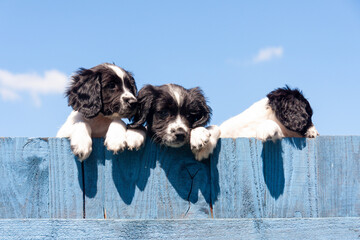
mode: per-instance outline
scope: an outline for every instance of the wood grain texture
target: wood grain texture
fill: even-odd
[[[50,163],[49,172],[49,202],[50,218],[83,218],[84,213],[83,206],[83,178],[82,165],[71,152],[70,143],[68,139],[61,139],[49,138],[49,165]]]
[[[95,218],[103,217],[106,211],[106,218],[139,219],[187,218],[207,218],[209,215],[210,178],[208,168],[206,164],[195,161],[188,147],[177,149],[163,148],[147,140],[146,147],[138,151],[125,151],[116,155],[109,151],[105,151],[105,165],[104,172],[101,179],[98,179],[98,189],[103,185],[104,200],[102,205],[98,205],[99,213]],[[100,214],[101,209],[104,213]]]
[[[163,239],[275,239],[279,240],[302,239],[360,239],[360,218],[310,218],[277,219],[228,219],[158,220],[89,220],[85,219],[81,220],[77,219],[66,220],[56,219],[51,220],[45,219],[41,220],[37,219],[11,219],[0,220],[0,231],[1,239],[115,239],[152,239],[156,240]]]
[[[329,217],[333,216],[342,217],[360,217],[359,183],[360,179],[359,156],[359,137],[320,137],[316,139],[289,138],[275,143],[269,142],[263,143],[254,139],[222,139],[211,162],[212,197],[214,216],[218,218],[267,218],[278,217],[282,218],[301,217]]]
[[[84,209],[85,211],[84,218],[104,218],[104,208],[103,204],[106,191],[106,183],[103,181],[105,172],[105,153],[104,140],[101,138],[93,138],[93,150],[90,156],[82,163],[84,168]]]
[[[24,138],[0,138],[0,218],[48,218],[50,215],[48,207],[49,181],[49,176],[48,143],[46,139],[40,139],[36,138],[32,139]]]
[[[320,215],[329,217],[336,216],[360,216],[360,137],[340,137],[325,137],[318,139],[316,147],[316,157],[318,165],[318,195],[319,201],[318,203]]]
[[[93,139],[93,154],[82,164],[72,155],[68,139],[56,139],[0,138],[0,218],[43,218],[134,219],[200,219],[213,217],[218,218],[283,218],[360,217],[360,136],[347,137],[320,137],[316,139],[284,139],[275,143],[269,142],[263,143],[254,139],[222,139],[210,160],[199,162],[194,159],[188,146],[177,149],[161,147],[147,140],[146,146],[139,151],[126,151],[115,156],[104,148],[103,139]]]

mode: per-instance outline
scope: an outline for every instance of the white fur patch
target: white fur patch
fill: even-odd
[[[113,70],[122,81],[122,83],[124,91],[122,95],[121,93],[120,100],[123,104],[123,99],[126,98],[132,98],[136,99],[134,95],[131,93],[130,89],[128,89],[125,85],[124,80],[125,74],[126,74],[124,70],[117,66],[113,65],[106,65]]]
[[[138,129],[128,129],[126,132],[126,138],[127,146],[129,150],[138,150],[143,146],[145,141],[146,135],[145,131]]]
[[[123,151],[126,147],[126,125],[122,120],[118,119],[111,121],[108,130],[106,134],[106,138],[104,144],[107,148],[109,150],[114,152],[115,155],[119,151]]]
[[[179,107],[182,104],[181,91],[178,87],[173,86],[170,84],[168,84],[169,90],[170,93],[172,94],[178,105]]]
[[[268,100],[269,99],[265,98],[255,103],[243,112],[238,115],[227,120],[220,125],[221,134],[221,138],[232,138],[245,137],[249,138],[257,136],[258,128],[262,125],[264,121],[271,119],[271,120],[275,118],[274,112],[272,110],[268,105]]]
[[[91,127],[82,116],[83,115],[76,111],[72,111],[66,121],[63,125],[59,130],[56,137],[63,137],[70,138],[70,142],[73,153],[77,156],[79,161],[83,161],[89,157],[92,151],[92,144],[91,133],[92,135]]]
[[[220,129],[219,127],[214,125],[215,126],[210,126],[206,128],[202,127],[200,127],[196,128],[191,131],[190,143],[191,149],[194,155],[196,160],[200,161],[209,157],[213,152],[217,144],[218,139],[220,136]]]
[[[178,115],[175,121],[174,121],[168,125],[167,130],[167,134],[171,134],[178,129],[182,128],[185,132],[188,132],[189,130],[188,128],[181,118],[181,117],[182,116]]]
[[[281,130],[281,129],[277,123],[271,120],[266,120],[264,121],[258,125],[256,133],[256,138],[264,142],[268,140],[272,140],[274,142],[279,139],[283,138],[284,136]]]
[[[124,69],[123,71],[120,67],[113,65],[107,65],[107,67],[108,67],[114,71],[119,77],[119,78],[123,80],[125,75]]]
[[[210,133],[205,127],[198,127],[192,130],[191,129],[190,142],[191,149],[198,150],[199,150],[209,142],[211,134]]]
[[[311,138],[317,138],[315,137],[319,136],[319,134],[315,127],[316,126],[311,126],[307,131],[305,134],[306,137]]]

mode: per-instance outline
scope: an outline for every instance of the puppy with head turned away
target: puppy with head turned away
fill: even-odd
[[[279,88],[272,91],[264,98],[250,106],[250,107],[241,113],[223,122],[220,126],[220,138],[255,138],[264,142],[270,140],[274,142],[285,137],[293,137],[316,138],[319,134],[312,121],[313,111],[308,100],[304,96],[302,92],[298,89],[292,89],[286,85],[284,88]]]
[[[71,147],[74,154],[82,161],[89,157],[92,151],[92,137],[105,137],[105,146],[110,150],[116,153],[125,149],[138,149],[143,145],[145,138],[145,132],[139,129],[128,129],[122,118],[126,118],[131,119],[137,111],[138,105],[136,83],[131,73],[119,67],[114,64],[104,63],[89,69],[81,68],[72,76],[70,85],[66,92],[68,103],[73,109],[65,122],[57,133],[57,137],[64,137],[70,139]]]
[[[308,100],[304,96],[302,92],[298,89],[292,89],[287,86],[286,87],[276,89],[270,92],[266,97],[255,103],[243,112],[227,120],[220,125],[221,133],[221,138],[236,138],[241,137],[252,138],[256,138],[262,141],[272,140],[273,141],[286,137],[299,137],[314,138],[318,136],[319,134],[312,121],[313,111]]]

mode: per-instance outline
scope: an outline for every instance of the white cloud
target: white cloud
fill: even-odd
[[[8,71],[0,69],[0,94],[3,100],[13,101],[21,99],[19,92],[28,92],[31,96],[36,106],[40,106],[41,104],[40,94],[58,94],[63,93],[67,83],[67,77],[64,73],[54,70],[45,71],[43,77],[36,73],[14,74]]]
[[[0,94],[3,100],[6,101],[15,101],[20,99],[20,96],[16,93],[8,89],[6,89],[0,88]]]
[[[280,47],[271,47],[260,49],[258,53],[253,59],[253,63],[258,63],[271,60],[274,58],[278,57],[278,58],[282,57],[284,51],[282,46],[278,46]]]

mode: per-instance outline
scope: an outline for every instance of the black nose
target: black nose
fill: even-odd
[[[186,136],[185,133],[177,133],[176,135],[175,133],[176,141],[183,142],[184,141]]]
[[[171,131],[174,135],[176,139],[176,141],[182,142],[186,139],[187,135],[186,131],[184,130],[186,129],[180,128],[176,128],[178,129],[173,128],[172,130],[171,128]]]
[[[137,104],[137,100],[135,98],[131,97],[124,97],[123,100],[127,105],[129,108],[133,109],[135,108]]]

